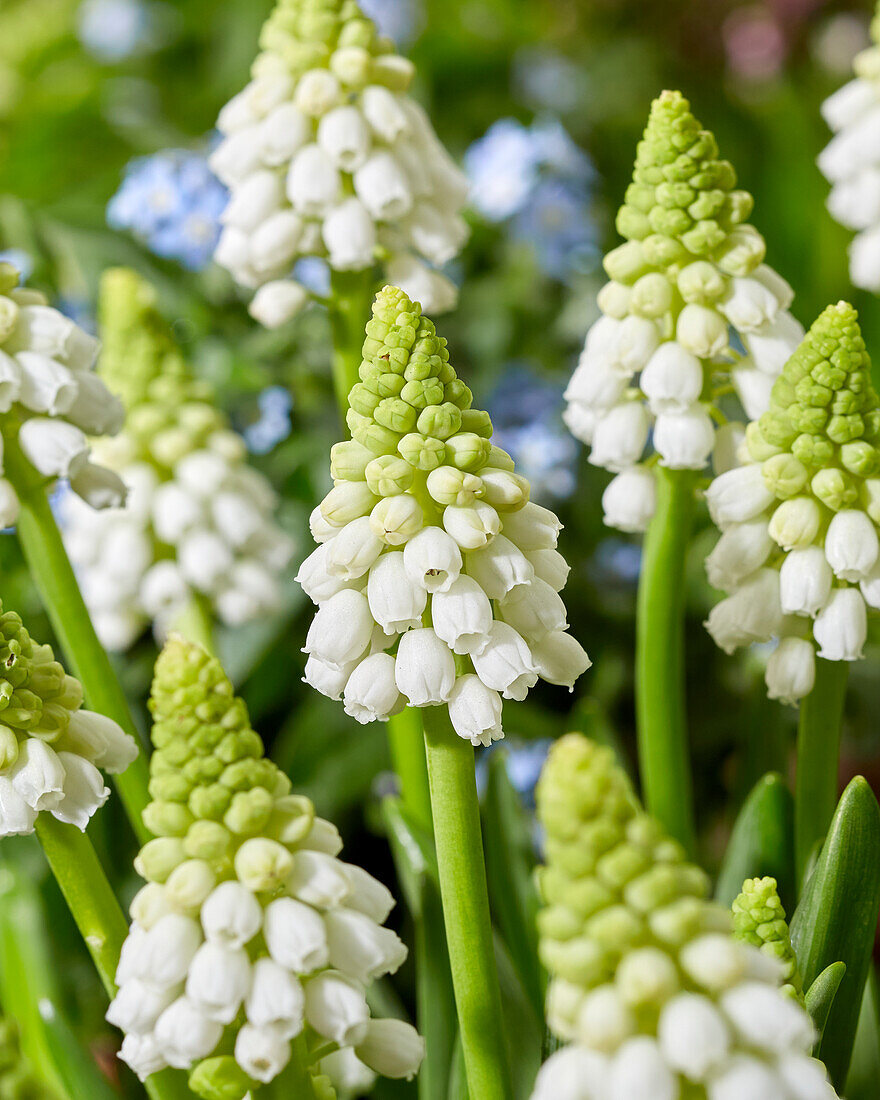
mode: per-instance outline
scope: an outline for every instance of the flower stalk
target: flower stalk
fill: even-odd
[[[657,510],[646,534],[638,596],[636,666],[636,701],[640,771],[647,809],[690,852],[694,845],[693,800],[686,718],[684,650],[685,561],[692,522],[696,472],[659,467],[657,474]]]
[[[445,707],[427,707],[422,710],[443,909],[469,1092],[482,1100],[503,1100],[510,1095],[497,969],[495,962],[472,749],[453,730]]]

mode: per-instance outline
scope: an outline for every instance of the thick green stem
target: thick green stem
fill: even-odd
[[[837,806],[840,738],[849,667],[848,663],[817,658],[815,682],[812,692],[801,701],[799,717],[795,806],[795,847],[797,880],[800,884],[815,847],[824,837]]]
[[[23,552],[71,671],[82,683],[88,706],[113,720],[140,741],[126,696],[106,652],[97,637],[65,549],[47,498],[45,484],[26,461],[11,433],[4,433],[6,475],[15,487],[21,505],[17,529]],[[136,835],[143,842],[151,838],[142,822],[142,812],[148,801],[148,762],[143,750],[123,774],[113,777]]]
[[[359,380],[358,371],[362,357],[361,353],[365,334],[365,327],[371,316],[371,305],[376,287],[372,269],[360,272],[333,272],[331,278],[331,297],[328,309],[333,343],[333,378],[337,401],[343,421],[348,407],[348,396],[351,389]]]
[[[507,1100],[512,1095],[505,1046],[498,974],[495,960],[472,747],[453,732],[445,705],[422,709],[442,902],[459,1025],[470,1095],[481,1100]]]
[[[693,515],[696,472],[657,467],[657,509],[645,536],[638,596],[636,665],[636,705],[640,772],[645,803],[648,809],[690,853],[694,847],[693,799],[686,716],[684,650],[685,562]]]

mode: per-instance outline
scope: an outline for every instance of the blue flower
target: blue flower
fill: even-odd
[[[291,433],[291,419],[292,399],[288,390],[282,386],[275,385],[265,388],[258,397],[259,419],[246,427],[243,434],[248,447],[252,453],[266,454]]]
[[[122,185],[107,206],[107,219],[112,228],[129,230],[157,255],[177,261],[191,270],[200,270],[210,262],[220,231],[219,218],[228,201],[228,192],[211,173],[204,154],[185,150],[167,150],[151,156],[136,159],[128,165]]]
[[[142,0],[84,0],[78,11],[78,35],[87,50],[100,60],[109,63],[122,61],[151,44],[151,23],[149,6]]]
[[[592,270],[598,260],[597,231],[591,217],[588,195],[581,186],[562,179],[547,178],[539,183],[526,206],[517,214],[512,227],[514,238],[530,244],[535,251],[539,265],[546,274],[561,281],[567,280],[573,273]]]
[[[513,215],[523,208],[538,181],[541,157],[533,132],[511,117],[495,121],[484,136],[470,146],[464,155],[464,168],[471,181],[471,202],[489,221],[501,221]]]
[[[527,366],[520,364],[509,368],[487,403],[494,427],[494,442],[510,454],[522,474],[530,480],[533,499],[565,499],[573,493],[576,482],[574,469],[578,454],[578,444],[562,424],[561,415],[563,405],[562,386],[539,378]]]
[[[380,33],[389,37],[399,46],[408,45],[418,37],[424,22],[424,12],[422,3],[417,0],[360,0],[360,8],[376,25]]]
[[[506,737],[503,741],[495,743],[479,756],[477,762],[477,783],[481,794],[485,791],[487,779],[487,765],[489,754],[501,753],[510,783],[522,798],[525,805],[530,809],[535,809],[535,789],[550,748],[553,742],[550,738],[531,740],[522,740]]]
[[[318,297],[327,297],[330,293],[331,286],[329,265],[323,258],[315,256],[305,256],[298,260],[294,266],[293,278]]]
[[[552,49],[545,46],[526,46],[517,51],[513,63],[513,82],[515,90],[521,100],[530,106],[563,112],[574,110],[587,94],[587,81],[582,70],[575,62]]]

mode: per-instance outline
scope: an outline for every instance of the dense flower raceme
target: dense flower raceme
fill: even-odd
[[[121,426],[124,414],[122,406],[93,371],[99,347],[98,341],[54,308],[40,292],[18,286],[19,274],[10,264],[0,264],[0,406],[3,440],[9,447],[14,440],[33,469],[46,479],[67,478],[73,491],[95,509],[122,502],[126,489],[115,473],[92,462],[87,435],[115,434]],[[16,523],[19,501],[11,483],[0,477],[0,528]]]
[[[851,281],[858,287],[880,294],[880,45],[880,18],[876,16],[871,29],[875,44],[859,53],[854,62],[855,77],[826,100],[822,107],[822,115],[835,135],[817,159],[820,169],[832,187],[827,202],[828,208],[835,220],[856,233],[849,250]]]
[[[842,302],[825,309],[774,385],[769,411],[748,426],[739,454],[743,463],[715,478],[707,492],[708,511],[723,534],[706,562],[710,584],[731,594],[712,609],[706,625],[718,645],[730,654],[739,646],[780,639],[767,664],[766,679],[770,697],[793,703],[813,690],[816,646],[821,659],[853,661],[860,658],[867,633],[867,608],[880,608],[880,408],[870,380],[870,365],[854,308]]]
[[[768,1100],[832,1100],[836,1096],[821,1064],[809,1057],[815,1034],[806,1011],[780,988],[783,967],[765,952],[732,936],[730,913],[707,900],[708,880],[701,870],[687,862],[681,849],[639,807],[626,777],[609,750],[573,733],[555,743],[538,786],[538,815],[546,831],[547,862],[539,881],[545,904],[539,918],[541,956],[551,975],[548,999],[548,1025],[567,1045],[544,1064],[537,1080],[532,1100]]]
[[[279,578],[292,553],[292,543],[274,521],[275,494],[265,477],[246,463],[244,442],[212,402],[210,388],[194,379],[156,308],[153,289],[131,270],[117,269],[105,273],[101,294],[101,322],[104,347],[98,370],[111,388],[120,394],[126,408],[125,428],[115,439],[99,447],[103,461],[120,475],[130,491],[126,509],[108,509],[97,517],[70,495],[61,502],[63,535],[99,636],[110,649],[124,649],[133,643],[151,621],[161,635],[195,592],[205,597],[223,623],[238,624],[278,608]]]
[[[376,298],[363,349],[359,383],[351,390],[347,420],[353,439],[333,446],[330,470],[336,484],[312,515],[311,530],[320,545],[302,564],[297,579],[318,608],[306,641],[306,682],[333,699],[343,698],[346,712],[362,722],[387,719],[408,704],[417,707],[447,704],[455,732],[478,746],[502,737],[502,698],[523,700],[538,678],[570,687],[590,663],[581,645],[568,633],[565,607],[559,594],[567,579],[568,565],[555,548],[561,524],[552,512],[529,501],[529,483],[516,473],[509,455],[491,443],[492,425],[487,413],[471,409],[471,394],[449,363],[445,341],[401,290],[387,286]]]
[[[368,270],[381,261],[385,275],[433,312],[452,308],[456,287],[436,269],[455,257],[468,233],[459,212],[467,195],[467,182],[438,140],[423,109],[406,92],[415,71],[350,0],[280,0],[262,31],[261,48],[250,84],[223,108],[217,124],[224,138],[210,158],[212,169],[230,187],[231,199],[222,217],[224,228],[214,257],[242,285],[257,290],[250,307],[254,317],[269,328],[285,322],[309,301],[308,291],[290,275],[292,266],[302,256],[323,256],[336,271]]]
[[[99,769],[112,774],[123,772],[138,754],[134,739],[107,717],[82,709],[83,691],[79,681],[68,675],[55,659],[51,646],[35,644],[17,614],[3,611],[0,604],[0,796],[0,836],[32,833],[38,813],[45,812],[84,831],[93,813],[105,803],[110,794]]]
[[[610,279],[597,296],[602,316],[590,329],[580,361],[568,387],[566,421],[573,434],[591,446],[590,462],[617,474],[602,497],[606,524],[627,531],[643,531],[655,508],[654,474],[642,460],[650,440],[661,464],[674,469],[703,469],[714,452],[716,467],[725,447],[715,424],[718,397],[727,384],[735,387],[749,417],[756,418],[765,410],[773,382],[804,333],[788,310],[793,294],[787,283],[763,262],[766,245],[760,233],[746,221],[752,209],[751,195],[737,188],[733,165],[719,158],[715,138],[702,128],[679,93],[664,92],[654,103],[635,164],[634,177],[617,218],[617,228],[627,242],[607,254],[603,264]]]
[[[234,1100],[277,1077],[291,1058],[320,1053],[321,1063],[314,1071],[346,1082],[357,1071],[368,1083],[373,1072],[392,1077],[413,1077],[425,1052],[422,1038],[404,1021],[371,1018],[364,991],[373,980],[398,968],[408,953],[398,936],[382,926],[394,903],[389,891],[359,867],[337,859],[342,843],[333,824],[316,816],[310,800],[290,793],[291,783],[263,753],[263,745],[218,661],[179,636],[171,637],[157,661],[150,706],[153,717],[150,795],[143,821],[156,837],[143,847],[134,865],[147,882],[131,903],[132,927],[123,947],[116,979],[119,989],[106,1017],[126,1034],[120,1055],[142,1079],[167,1066],[190,1070],[190,1087],[201,1097]]]

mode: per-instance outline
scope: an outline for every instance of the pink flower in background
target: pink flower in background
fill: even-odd
[[[759,82],[769,80],[776,76],[783,66],[787,53],[787,43],[782,29],[771,11],[763,6],[755,5],[734,10],[724,22],[722,33],[725,52],[729,68],[736,76],[747,81]]]

